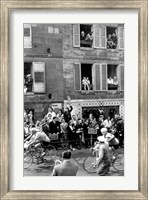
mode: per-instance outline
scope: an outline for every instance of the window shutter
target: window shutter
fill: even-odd
[[[124,65],[120,65],[120,90],[124,90]]]
[[[101,64],[101,68],[102,82],[102,90],[107,90],[107,64]]]
[[[101,89],[101,75],[100,64],[96,63],[94,64],[95,66],[95,76],[96,74],[95,78],[96,82],[95,87],[96,90],[100,91]]]
[[[31,24],[24,24],[24,48],[32,48],[32,35]]]
[[[100,33],[101,45],[100,43],[101,48],[106,48],[106,26],[103,26],[102,24]]]
[[[78,91],[82,90],[81,89],[81,76],[80,63],[78,63],[76,64],[75,62],[74,66],[75,70],[74,68],[75,72],[74,77],[74,86],[75,88],[74,89]]]
[[[34,83],[33,85],[34,89],[34,93],[45,93],[45,63],[41,62],[33,62],[33,83]]]
[[[80,47],[80,25],[79,24],[75,24],[74,26],[73,24],[73,46],[76,47]]]
[[[124,49],[124,27],[119,27],[118,30],[118,37],[119,49]]]
[[[93,32],[94,38],[94,46],[95,48],[99,48],[100,44],[99,38],[100,30],[100,26],[97,24],[95,24],[94,27],[94,34]]]

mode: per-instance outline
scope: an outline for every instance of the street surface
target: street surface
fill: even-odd
[[[77,162],[79,166],[79,170],[78,171],[77,176],[99,176],[95,173],[89,173],[84,170],[83,166],[83,162],[86,156],[88,156],[90,153],[89,149],[82,148],[81,150],[76,150],[72,151],[72,158],[73,162]],[[47,167],[44,163],[40,164],[33,163],[28,169],[24,169],[24,176],[51,176],[51,175],[53,168],[54,167]],[[124,171],[116,171],[111,165],[109,174],[106,176],[124,176]],[[119,154],[123,157],[121,157],[122,164],[124,167],[124,149],[122,148],[117,151],[123,154]],[[57,151],[57,160],[61,154],[64,151],[59,149]]]

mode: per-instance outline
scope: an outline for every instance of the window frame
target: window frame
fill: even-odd
[[[24,36],[23,34],[24,38],[24,48],[32,48],[32,28],[31,24],[24,24],[24,25],[23,29],[28,28],[29,28],[30,32],[30,36]]]
[[[32,62],[28,61],[24,61],[24,63],[31,63],[31,67],[30,65],[31,69],[31,71],[30,69],[33,80],[32,88],[32,92],[27,92],[25,93],[24,91],[24,95],[28,96],[27,95],[41,94],[45,94],[46,92],[46,77],[45,73],[46,69],[45,62],[41,62],[37,61],[39,62],[30,61]],[[39,72],[35,70],[34,72],[34,66],[33,68],[34,63],[42,63],[44,66],[44,72],[43,70],[44,74],[44,91],[42,92],[35,92],[34,89],[34,85],[36,84],[35,81],[35,72]]]

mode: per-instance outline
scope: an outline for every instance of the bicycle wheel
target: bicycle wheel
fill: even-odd
[[[115,159],[112,163],[113,168],[118,171],[123,171],[124,169],[124,159],[122,154],[116,154],[116,158]]]
[[[48,166],[54,166],[55,165],[55,161],[56,155],[51,153],[53,153],[51,150],[47,149],[46,148],[44,159],[43,157],[44,161],[44,164]]]
[[[32,165],[33,161],[33,157],[30,153],[24,152],[24,169],[26,169],[30,167]]]
[[[86,157],[83,163],[83,167],[86,172],[92,173],[96,173],[97,169],[97,167],[95,167],[96,163],[96,157],[94,156],[95,157],[91,156],[87,156],[89,157]]]
[[[49,145],[45,148],[47,149],[45,150],[49,152],[47,153],[50,158],[50,159],[54,159],[56,156],[57,152],[55,147],[51,145]]]

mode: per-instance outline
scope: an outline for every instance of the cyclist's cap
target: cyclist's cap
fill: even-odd
[[[32,128],[31,131],[33,133],[40,131],[36,128]]]
[[[102,128],[101,131],[102,134],[107,133],[107,128]]]
[[[101,142],[105,142],[105,140],[104,136],[100,136],[96,138],[98,139],[97,140]]]

